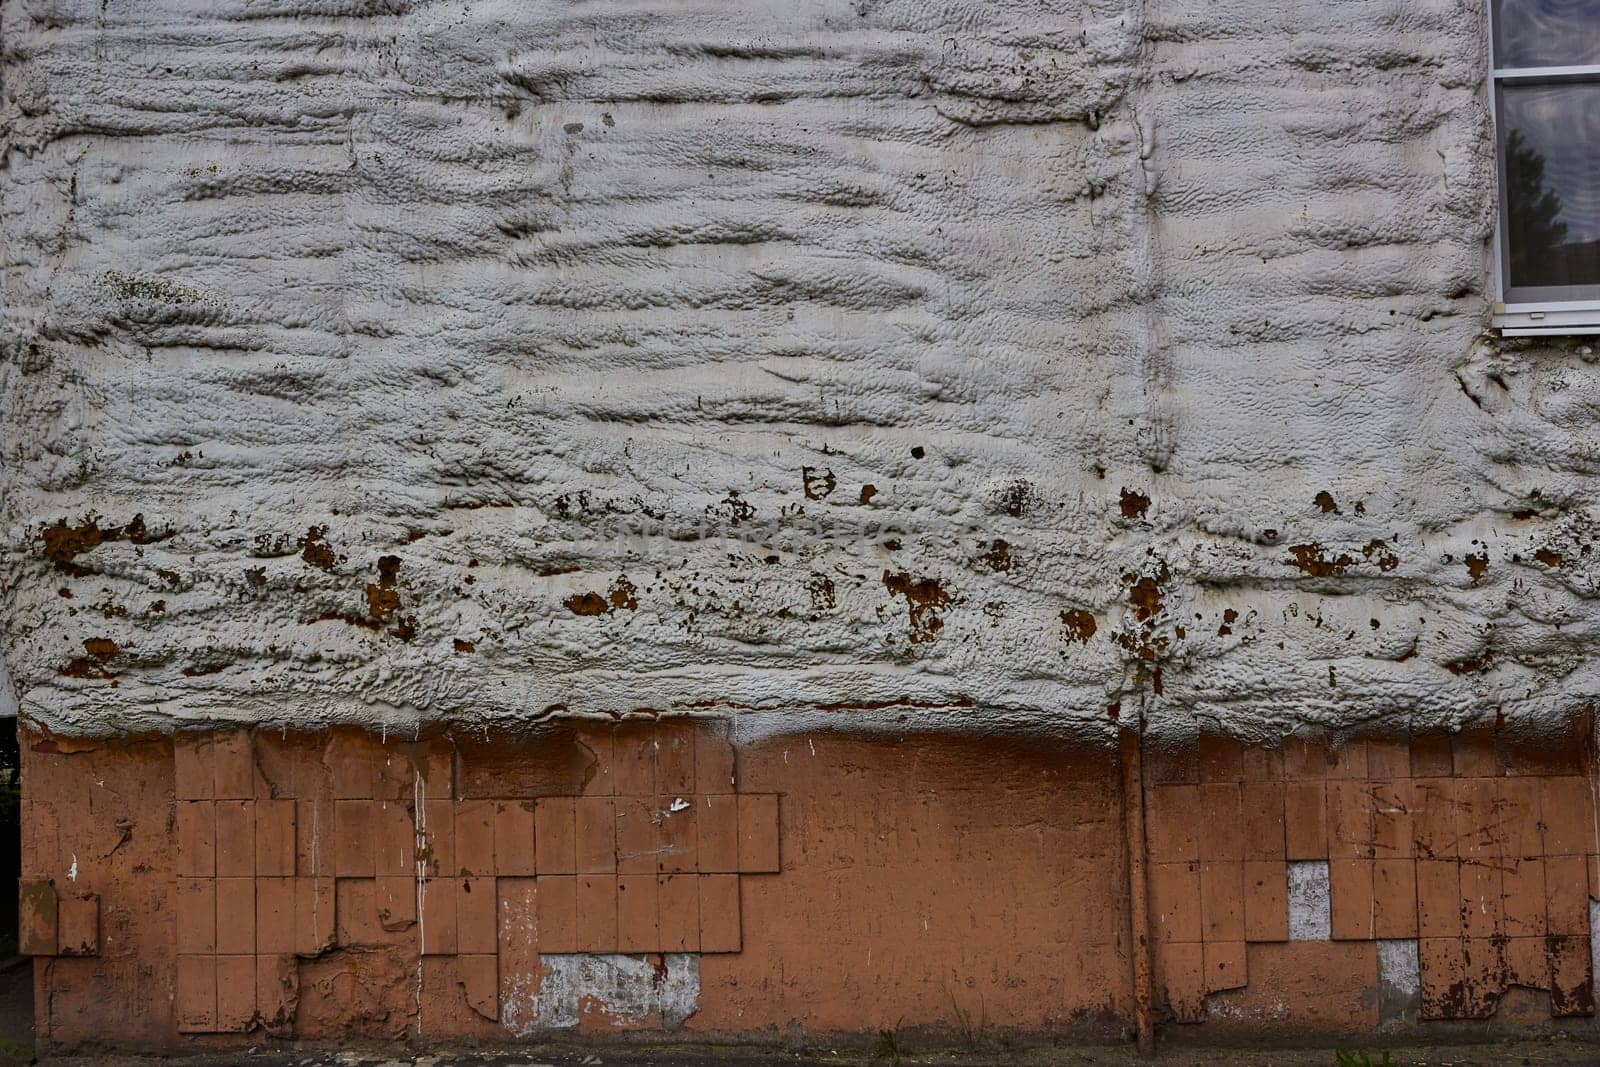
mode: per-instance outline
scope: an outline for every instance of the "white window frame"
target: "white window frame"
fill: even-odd
[[[1556,84],[1567,82],[1600,82],[1600,65],[1500,68],[1495,53],[1495,0],[1486,0],[1490,65],[1489,104],[1494,133],[1497,212],[1493,246],[1494,301],[1491,318],[1496,332],[1506,336],[1585,335],[1600,334],[1600,285],[1568,288],[1594,291],[1564,299],[1558,293],[1542,299],[1509,299],[1509,254],[1506,235],[1508,205],[1506,195],[1504,136],[1499,120],[1501,89],[1507,85]]]

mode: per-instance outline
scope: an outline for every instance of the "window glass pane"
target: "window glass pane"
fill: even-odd
[[[1495,34],[1495,64],[1499,68],[1600,64],[1600,0],[1493,0],[1493,23]]]
[[[1504,163],[1505,232],[1511,286],[1600,285],[1600,83],[1569,83],[1502,87],[1499,112]]]

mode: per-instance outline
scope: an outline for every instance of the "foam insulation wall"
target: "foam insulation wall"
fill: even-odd
[[[213,721],[369,724],[398,731],[422,720],[508,723],[566,714],[729,711],[757,731],[817,719],[1096,731],[1139,710],[1157,724],[1213,720],[1245,736],[1395,717],[1558,724],[1593,692],[1597,373],[1577,341],[1511,346],[1486,337],[1493,161],[1479,0],[1050,0],[513,3],[388,0],[3,0],[3,654],[24,712],[54,731],[96,733]]]

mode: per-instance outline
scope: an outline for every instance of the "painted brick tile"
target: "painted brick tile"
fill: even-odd
[[[223,955],[216,958],[216,990],[217,1004],[216,1031],[224,1033],[242,1033],[249,1029],[254,1019],[256,1007],[256,963],[254,955]]]
[[[1416,864],[1416,878],[1419,936],[1423,938],[1459,938],[1462,933],[1461,891],[1459,874],[1460,864],[1454,860],[1417,859]]]
[[[1419,938],[1419,956],[1421,987],[1420,1015],[1425,1019],[1474,1018],[1489,999],[1488,993],[1474,978],[1467,963],[1464,939],[1457,937],[1425,937]]]
[[[485,799],[457,800],[454,815],[456,869],[452,873],[462,876],[492,877],[495,872],[495,830],[496,810],[495,801]]]
[[[216,947],[216,884],[214,879],[180,878],[175,883],[173,910],[177,952],[181,954],[214,954]]]
[[[592,761],[580,790],[581,794],[587,796],[609,796],[614,794],[614,751],[615,747],[613,729],[609,726],[598,728],[580,727],[577,735],[578,743],[590,754]]]
[[[1367,740],[1368,775],[1371,780],[1391,782],[1412,777],[1409,739],[1402,738],[1380,738],[1374,737]]]
[[[1244,822],[1240,785],[1233,783],[1210,783],[1199,785],[1201,803],[1199,811],[1198,845],[1201,861],[1243,861],[1245,849]]]
[[[1202,933],[1204,941],[1244,941],[1243,903],[1244,899],[1242,862],[1204,862],[1200,865]]]
[[[296,950],[295,931],[295,880],[287,877],[262,877],[256,879],[254,889],[256,912],[256,951],[267,954],[291,954]],[[185,950],[180,943],[180,952]]]
[[[176,965],[174,1007],[179,1033],[207,1033],[215,1031],[217,1020],[217,976],[215,955],[199,956],[179,956]]]
[[[1161,785],[1148,788],[1146,795],[1146,838],[1150,858],[1157,862],[1180,862],[1199,860],[1199,842],[1195,815],[1201,810],[1199,787],[1190,785]]]
[[[1496,780],[1495,815],[1501,826],[1502,854],[1512,858],[1537,857],[1543,855],[1543,844],[1539,813],[1539,785],[1537,779],[1508,777]]]
[[[1154,786],[1174,784],[1195,784],[1199,783],[1198,734],[1194,734],[1192,740],[1178,739],[1163,739],[1160,743],[1147,736],[1141,744],[1144,780],[1147,786]]]
[[[173,735],[174,759],[175,797],[179,800],[210,800],[215,798],[214,769],[211,734],[206,733],[180,733]]]
[[[1284,757],[1281,751],[1258,745],[1245,746],[1242,757],[1242,771],[1244,780],[1251,782],[1266,781],[1282,781],[1284,777]]]
[[[491,877],[461,878],[457,890],[457,951],[462,954],[495,953],[497,940],[498,904],[495,879]]]
[[[741,919],[738,875],[728,874],[699,875],[700,951],[704,953],[728,953],[741,951]]]
[[[1502,924],[1503,888],[1502,873],[1497,861],[1470,862],[1462,861],[1459,871],[1463,935],[1470,938],[1489,938],[1500,932]]]
[[[737,794],[739,838],[738,851],[740,871],[748,873],[777,873],[780,869],[779,836],[779,803],[777,794]]]
[[[1247,983],[1246,954],[1244,941],[1232,942],[1207,942],[1203,947],[1204,981],[1204,991],[1208,994],[1231,989],[1243,988]]]
[[[1198,862],[1184,863],[1158,863],[1150,865],[1150,909],[1157,940],[1171,942],[1196,942],[1202,940],[1202,921],[1200,903],[1200,872]]]
[[[1454,774],[1450,737],[1442,732],[1412,736],[1410,743],[1411,759],[1411,777],[1416,778],[1448,778]]]
[[[305,877],[324,877],[333,875],[336,860],[335,845],[334,809],[331,801],[300,799],[296,801],[296,874]]]
[[[695,759],[695,783],[693,792],[699,794],[725,794],[735,791],[736,779],[734,750],[726,735],[726,727],[719,723],[701,725],[694,733]]]
[[[1329,874],[1331,924],[1331,937],[1335,940],[1371,940],[1373,936],[1374,867],[1372,859],[1330,859]]]
[[[644,798],[617,798],[615,806],[616,871],[623,874],[654,873],[656,868],[656,849],[659,843],[653,800]]]
[[[660,950],[666,952],[699,952],[699,890],[697,876],[693,874],[664,874],[658,877],[658,929],[660,940]]]
[[[493,954],[464,954],[457,957],[458,975],[468,1007],[483,1018],[499,1021],[499,988],[498,957]]]
[[[407,877],[393,876],[379,876],[374,880],[375,886],[374,897],[378,923],[383,930],[391,932],[402,930],[414,925],[417,919],[417,893],[418,885],[415,875]]]
[[[1370,778],[1366,740],[1354,739],[1332,748],[1328,755],[1327,778],[1333,780],[1365,780]]]
[[[424,881],[420,895],[421,903],[419,920],[422,936],[422,955],[454,955],[458,949],[457,906],[459,878],[431,878]]]
[[[657,899],[657,877],[653,874],[643,875],[619,875],[617,879],[618,897],[618,950],[623,953],[655,952],[659,950]]]
[[[653,797],[658,791],[655,785],[656,745],[653,727],[636,725],[617,727],[613,737],[613,790],[618,797]]]
[[[1586,864],[1582,856],[1547,856],[1544,861],[1546,898],[1546,920],[1548,932],[1553,935],[1583,935],[1589,933],[1589,907]]]
[[[1288,940],[1287,865],[1282,859],[1273,861],[1247,861],[1244,865],[1245,892],[1244,905],[1245,939],[1252,942],[1279,942]]]
[[[454,802],[446,799],[424,801],[422,808],[422,819],[417,826],[420,853],[418,859],[425,862],[428,877],[442,877],[457,870],[455,855]]]
[[[1377,858],[1411,858],[1415,853],[1415,841],[1411,812],[1414,802],[1413,783],[1408,779],[1373,781],[1368,783],[1372,802],[1373,829],[1372,833],[1373,855]]]
[[[1198,768],[1199,780],[1201,784],[1213,783],[1236,784],[1244,780],[1243,756],[1245,747],[1236,739],[1208,731],[1201,734],[1198,746]]]
[[[696,797],[697,862],[699,871],[715,873],[732,873],[738,870],[737,846],[738,842],[737,815],[737,798],[731,795],[705,795]]]
[[[1329,858],[1350,859],[1369,859],[1373,857],[1374,821],[1374,798],[1367,780],[1344,779],[1330,780],[1327,784],[1329,847]]]
[[[216,830],[216,872],[219,877],[255,876],[255,820],[254,801],[226,800],[216,802],[215,809]]]
[[[1500,857],[1503,851],[1504,835],[1495,810],[1499,781],[1492,778],[1467,778],[1457,780],[1456,833],[1460,857],[1465,860],[1488,860]]]
[[[542,875],[537,880],[538,947],[541,955],[571,953],[579,950],[577,905],[577,878],[572,875]]]
[[[342,948],[376,946],[384,943],[386,934],[378,921],[375,879],[337,879],[335,897],[336,944]]]
[[[1449,778],[1413,779],[1413,799],[1412,822],[1416,852],[1419,858],[1437,859],[1454,858],[1458,856],[1456,821],[1456,780]]]
[[[576,906],[577,942],[579,952],[612,953],[617,951],[618,894],[615,874],[581,874],[576,879]]]
[[[403,802],[392,801],[375,802],[372,813],[374,874],[381,877],[416,877],[416,833],[411,811]]]
[[[329,771],[334,800],[369,800],[374,798],[377,769],[376,744],[364,731],[347,728],[335,728],[330,735],[324,754],[324,762]]]
[[[295,955],[314,956],[320,954],[333,944],[335,933],[335,881],[332,877],[302,878],[294,879],[295,893]]]
[[[1586,936],[1552,936],[1547,939],[1547,949],[1550,965],[1551,1014],[1556,1017],[1591,1016],[1595,1010],[1592,970],[1592,957],[1589,940]]]
[[[1469,728],[1451,738],[1453,772],[1456,777],[1471,778],[1496,777],[1499,773],[1499,762],[1496,754],[1494,736],[1487,730]]]
[[[1550,989],[1550,968],[1545,937],[1520,936],[1506,938],[1501,951],[1506,984],[1544,990]]]
[[[256,975],[256,1015],[269,1033],[279,1033],[291,1026],[298,995],[298,965],[293,955],[259,955],[255,957]]]
[[[376,874],[376,843],[374,821],[375,802],[371,800],[354,800],[344,799],[334,801],[335,873],[338,877],[370,878]]]
[[[575,852],[574,865],[579,874],[606,874],[616,872],[617,858],[615,801],[610,796],[579,797],[575,802]]]
[[[295,872],[296,857],[295,804],[293,800],[263,799],[254,802],[255,874],[262,876],[292,876]]]
[[[59,818],[52,805],[24,798],[21,808],[21,874],[27,878],[64,876],[65,868],[61,862],[61,847]]]
[[[1197,943],[1158,944],[1155,956],[1156,981],[1169,1010],[1179,1023],[1196,1023],[1203,1020],[1205,987],[1204,948]]]
[[[241,955],[254,954],[256,950],[255,928],[256,908],[254,893],[256,879],[245,877],[216,879],[217,933],[217,952],[222,955]]]
[[[209,801],[181,801],[176,804],[175,828],[177,841],[176,874],[185,877],[213,877],[215,873],[215,804]]]
[[[1319,739],[1314,740],[1292,734],[1284,743],[1284,756],[1285,778],[1290,781],[1320,780],[1327,777],[1329,758],[1327,746]]]
[[[1541,858],[1527,859],[1505,859],[1501,861],[1503,902],[1502,906],[1503,932],[1509,937],[1536,937],[1546,934],[1546,894],[1544,880],[1544,863]]]
[[[1380,939],[1409,939],[1418,936],[1416,862],[1409,858],[1384,858],[1373,861],[1373,936]]]
[[[1256,861],[1282,861],[1285,857],[1285,823],[1284,786],[1280,781],[1246,782],[1241,792],[1244,836],[1244,859]]]
[[[497,943],[497,951],[502,961],[501,975],[538,975],[537,916],[537,881],[533,878],[497,878],[497,894],[499,901]]]
[[[494,847],[495,851],[496,873],[501,876],[527,877],[536,874],[536,843],[534,803],[526,800],[497,801],[495,812]]]
[[[59,904],[53,885],[46,879],[33,879],[22,882],[19,888],[19,953],[28,956],[54,956],[58,949]]]
[[[214,732],[211,739],[214,767],[214,798],[220,800],[252,800],[256,794],[256,778],[254,754],[250,733],[244,730]]]
[[[1311,782],[1291,781],[1285,785],[1285,853],[1288,860],[1322,859],[1328,857],[1325,784],[1320,781]]]
[[[1574,777],[1540,778],[1540,813],[1544,831],[1544,855],[1551,856],[1580,855],[1596,852],[1593,807],[1591,788],[1586,778]]]
[[[656,818],[658,842],[656,869],[658,873],[675,873],[692,872],[697,869],[697,846],[696,809],[689,799],[677,796],[665,796],[658,798]]]
[[[688,719],[675,719],[663,722],[658,726],[656,737],[657,742],[655,780],[655,793],[686,797],[694,792],[696,779],[695,765],[694,722]]]

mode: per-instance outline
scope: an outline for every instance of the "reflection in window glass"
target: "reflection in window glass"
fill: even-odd
[[[1493,0],[1495,64],[1501,68],[1600,64],[1600,0]]]
[[[1600,285],[1600,83],[1503,87],[1499,110],[1504,159],[1505,235],[1511,286]]]

